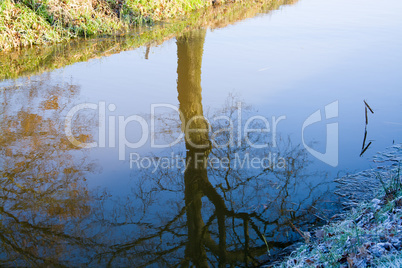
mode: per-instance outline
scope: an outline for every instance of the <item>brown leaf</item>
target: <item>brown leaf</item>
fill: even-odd
[[[348,268],[352,268],[354,265],[354,258],[348,257],[347,258]]]
[[[310,265],[314,263],[315,261],[310,258],[308,259],[306,259],[305,262],[306,263]]]

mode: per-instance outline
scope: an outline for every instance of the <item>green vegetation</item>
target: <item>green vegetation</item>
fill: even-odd
[[[54,43],[79,36],[110,35],[116,35],[129,32],[131,26],[147,24],[151,25],[158,21],[181,17],[188,14],[192,11],[207,7],[212,5],[213,0],[1,0],[0,5],[0,51],[23,46]]]
[[[282,5],[297,2],[294,0],[262,0],[258,1],[247,1],[203,9],[188,14],[185,19],[170,20],[169,22],[157,24],[150,27],[137,27],[124,36],[116,35],[108,38],[76,39],[70,42],[65,42],[49,46],[28,47],[23,49],[15,49],[2,54],[0,51],[0,80],[7,79],[13,79],[21,76],[38,74],[46,71],[50,71],[56,69],[75,63],[106,56],[123,51],[137,48],[141,46],[155,46],[178,35],[184,34],[185,32],[199,28],[207,28],[214,29],[224,27],[238,21],[277,9]],[[57,32],[61,39],[68,38],[68,34],[61,30]],[[40,38],[37,38],[37,42],[31,44],[39,44]],[[6,0],[9,5],[17,6]]]
[[[365,202],[357,206],[346,213],[343,220],[329,224],[320,229],[315,232],[315,236],[309,244],[304,244],[291,254],[279,267],[401,267],[402,263],[402,187],[400,169],[398,168],[391,174],[387,178],[376,176],[380,180],[383,187],[375,198],[369,202]]]
[[[71,37],[69,33],[58,27],[52,27],[45,19],[23,4],[16,4],[9,0],[5,0],[0,3],[0,50],[9,49],[13,47],[23,46],[37,44],[41,44],[59,42],[67,39]]]
[[[207,7],[211,5],[213,1],[203,0],[178,0],[174,1],[164,0],[160,1],[138,0],[129,0],[125,2],[122,8],[121,14],[121,18],[125,21],[140,23],[144,22],[149,22],[165,20],[184,15],[191,11]],[[109,0],[109,4],[111,2],[117,0]]]

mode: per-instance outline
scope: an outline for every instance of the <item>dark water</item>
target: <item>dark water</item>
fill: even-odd
[[[157,46],[144,47],[72,65],[39,75],[1,81],[0,226],[0,265],[99,266],[255,266],[271,260],[282,249],[301,239],[295,229],[309,230],[318,224],[322,224],[340,208],[333,181],[337,177],[374,167],[373,154],[401,141],[402,125],[402,35],[402,3],[398,1],[327,1],[304,0],[221,29],[193,28]]]

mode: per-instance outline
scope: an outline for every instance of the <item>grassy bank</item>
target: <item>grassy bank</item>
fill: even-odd
[[[377,195],[369,201],[362,202],[344,214],[341,220],[329,224],[307,235],[309,240],[292,253],[288,258],[276,267],[402,267],[402,189],[400,164],[387,175],[377,173],[373,173],[373,180],[378,181]],[[305,235],[306,233],[300,232]]]
[[[282,5],[295,3],[296,0],[261,0],[257,1],[247,1],[201,9],[199,11],[190,13],[183,19],[170,20],[166,23],[157,24],[152,27],[139,27],[122,36],[116,35],[106,38],[91,38],[85,39],[79,38],[69,42],[64,42],[52,45],[28,47],[21,49],[14,49],[4,52],[0,52],[0,80],[16,78],[22,76],[38,74],[56,69],[78,62],[87,61],[91,59],[107,56],[112,54],[146,45],[150,47],[155,46],[161,43],[185,32],[200,28],[206,28],[213,29],[220,28],[257,15],[263,13],[278,9]],[[60,39],[71,38],[56,31]]]
[[[1,0],[0,5],[0,51],[23,46],[54,43],[70,39],[78,36],[111,35],[120,35],[127,32],[132,26],[146,24],[151,25],[158,21],[162,21],[187,15],[192,11],[211,6],[218,1],[208,0]],[[219,3],[230,2],[234,0],[223,0]]]

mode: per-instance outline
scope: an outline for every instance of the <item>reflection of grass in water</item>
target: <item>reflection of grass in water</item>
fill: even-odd
[[[47,47],[28,48],[0,54],[0,79],[15,78],[24,75],[29,75],[36,74],[55,69],[78,62],[86,61],[93,58],[107,56],[121,51],[133,49],[145,45],[157,45],[182,33],[197,28],[217,28],[224,27],[237,21],[256,16],[258,14],[279,8],[282,4],[290,4],[295,2],[295,0],[283,0],[279,1],[266,0],[257,2],[243,2],[206,9],[190,14],[186,20],[177,20],[154,26],[152,29],[142,27],[135,29],[133,34],[122,37],[115,36],[107,39],[79,40]]]

